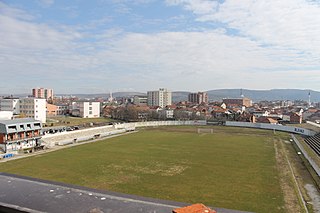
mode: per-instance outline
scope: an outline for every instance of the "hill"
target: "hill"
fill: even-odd
[[[301,100],[308,101],[308,94],[310,90],[311,97],[311,101],[315,102],[319,102],[320,100],[320,92],[311,90],[291,89],[282,89],[260,90],[251,90],[243,89],[242,92],[244,96],[249,98],[254,101],[269,100],[267,101],[276,100]],[[223,98],[236,98],[240,97],[240,89],[221,89],[217,90],[211,90],[207,91],[209,98],[209,100],[220,100]]]

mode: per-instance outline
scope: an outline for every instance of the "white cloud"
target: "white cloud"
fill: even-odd
[[[225,29],[209,30],[201,32],[162,32],[149,34],[124,32],[121,28],[107,29],[98,34],[87,31],[86,26],[80,29],[76,26],[71,27],[36,23],[30,19],[21,19],[28,13],[8,9],[6,13],[0,15],[0,49],[1,77],[8,79],[15,78],[15,83],[3,82],[9,87],[31,87],[38,82],[43,82],[61,92],[85,92],[95,87],[95,92],[101,87],[101,92],[123,88],[132,88],[139,91],[144,91],[161,87],[167,87],[173,90],[204,90],[218,88],[237,87],[263,89],[281,87],[311,87],[320,90],[318,70],[320,62],[317,48],[308,44],[302,35],[298,34],[299,38],[295,46],[291,35],[284,34],[278,26],[275,21],[262,20],[263,16],[256,14],[254,18],[247,14],[253,14],[250,8],[259,8],[256,4],[248,8],[241,7],[235,3],[230,5],[227,0],[226,5],[220,5],[220,11],[203,10],[187,1],[171,1],[171,5],[183,2],[188,5],[187,10],[194,9],[201,20],[224,20],[229,26],[240,30],[244,36],[231,36],[227,34]],[[316,45],[319,40],[312,33],[308,38],[313,38],[312,44]],[[264,32],[260,32],[258,23],[262,23]],[[227,16],[230,11],[234,12],[235,18]],[[293,26],[284,26],[288,30],[295,30]],[[208,4],[212,1],[196,1]],[[267,24],[275,24],[275,30]],[[241,16],[246,21],[238,21]],[[317,23],[312,21],[312,25],[316,27]],[[310,33],[314,29],[307,27]],[[27,78],[35,75],[35,79]],[[311,54],[307,58],[306,53]],[[278,42],[277,38],[284,43]],[[297,86],[297,82],[302,84]]]
[[[313,57],[315,61],[319,59],[320,51],[319,47],[320,45],[320,21],[320,4],[316,2],[312,2],[303,0],[287,0],[275,1],[253,0],[245,0],[241,1],[235,0],[227,0],[218,5],[218,10],[203,14],[199,14],[197,20],[202,21],[211,21],[224,23],[230,28],[238,30],[240,34],[265,45],[270,45],[281,48],[292,49],[299,51],[307,57]],[[196,13],[203,2],[201,1],[192,6],[188,1],[182,0],[167,0],[169,1],[173,1]]]
[[[11,17],[13,18],[27,20],[33,20],[34,18],[34,16],[28,13],[21,9],[13,7],[11,7],[0,1],[0,14],[3,16]]]
[[[202,15],[214,12],[216,11],[218,5],[217,1],[209,0],[166,0],[166,3],[169,5],[183,5],[185,9],[191,11],[195,14]]]

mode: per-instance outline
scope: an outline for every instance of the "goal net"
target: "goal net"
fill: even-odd
[[[197,130],[198,134],[205,133],[213,134],[211,133],[213,133],[213,129],[199,128]]]

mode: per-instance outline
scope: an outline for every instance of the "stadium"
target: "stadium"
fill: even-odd
[[[215,209],[231,209],[248,212],[302,212],[306,209],[312,210],[313,206],[305,201],[312,201],[307,192],[299,185],[314,181],[312,175],[302,166],[306,160],[296,154],[298,148],[292,141],[290,134],[282,131],[260,129],[214,125],[180,125],[174,126],[148,125],[116,137],[109,137],[82,142],[78,142],[65,148],[43,153],[29,157],[6,162],[0,164],[0,172],[8,173],[61,183],[126,194],[190,204],[195,203],[202,203]],[[300,176],[304,179],[297,183],[295,176]],[[88,208],[83,212],[89,212]]]

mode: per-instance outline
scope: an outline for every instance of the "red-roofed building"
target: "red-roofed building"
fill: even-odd
[[[173,213],[216,213],[216,211],[209,208],[202,204],[194,204],[192,205],[180,208],[175,209],[174,208]]]

